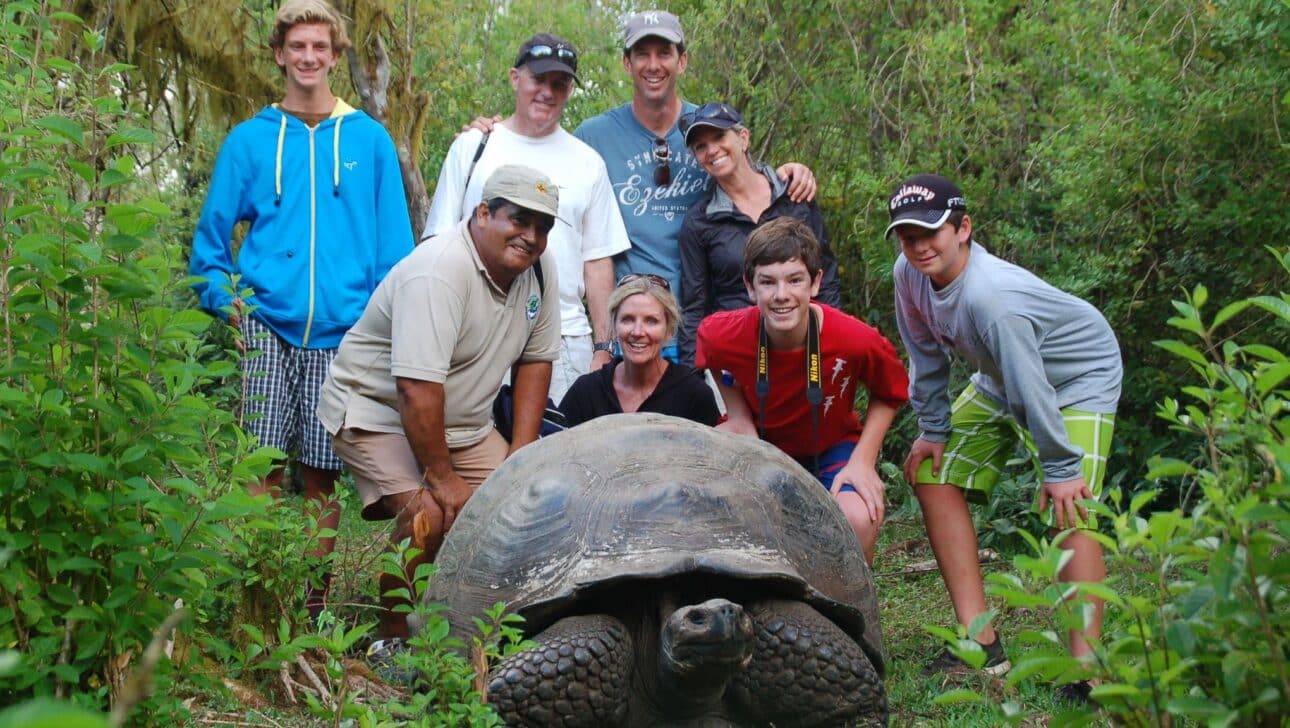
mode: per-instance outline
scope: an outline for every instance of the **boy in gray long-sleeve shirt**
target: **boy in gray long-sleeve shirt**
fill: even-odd
[[[931,544],[960,622],[966,625],[986,610],[975,532],[966,502],[984,502],[1019,440],[1030,450],[1043,476],[1037,507],[1052,528],[1075,528],[1061,544],[1074,554],[1060,575],[1064,581],[1099,582],[1106,577],[1100,544],[1077,527],[1093,527],[1085,508],[1076,501],[1099,497],[1120,391],[1122,369],[1118,344],[1104,317],[1091,304],[1055,288],[1024,269],[994,257],[971,239],[971,223],[962,194],[948,178],[920,174],[903,182],[890,198],[891,232],[903,249],[893,269],[898,326],[911,362],[911,404],[919,418],[920,434],[903,466],[920,502]],[[951,351],[978,369],[951,408],[948,391]],[[985,669],[995,675],[1010,667],[992,625],[975,635],[987,652]],[[1102,604],[1094,600],[1094,617],[1084,630],[1070,633],[1072,654],[1080,658],[1090,653],[1088,640],[1099,636]],[[928,666],[929,673],[963,666],[948,650]],[[1064,689],[1062,697],[1087,699],[1087,683]]]

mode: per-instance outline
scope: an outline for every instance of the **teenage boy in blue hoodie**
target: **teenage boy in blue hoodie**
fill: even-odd
[[[413,239],[395,147],[381,124],[332,95],[328,78],[349,42],[342,18],[325,0],[289,0],[278,10],[269,44],[286,81],[284,98],[233,129],[220,150],[194,237],[190,273],[203,279],[194,286],[204,310],[223,317],[239,331],[244,373],[243,413],[247,430],[263,444],[290,453],[294,447],[308,503],[320,510],[319,529],[336,529],[341,514],[333,490],[342,465],[315,414],[319,391],[343,335],[360,317],[373,290],[392,266],[413,248]],[[312,613],[320,612],[330,575],[325,573],[311,585],[307,601]],[[280,464],[253,491],[276,493],[283,482],[284,469]],[[334,549],[334,537],[318,539],[313,555],[325,558]],[[235,224],[250,224],[235,257],[231,243]]]

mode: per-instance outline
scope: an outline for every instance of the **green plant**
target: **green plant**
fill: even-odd
[[[1012,609],[1028,609],[1041,616],[1041,628],[1020,631],[1013,643],[1024,645],[1006,679],[1011,686],[1031,678],[1059,683],[1081,678],[1099,681],[1091,694],[1119,723],[1162,727],[1183,719],[1213,725],[1281,725],[1290,708],[1290,486],[1285,480],[1290,461],[1290,356],[1264,343],[1243,344],[1225,333],[1245,312],[1257,312],[1280,327],[1290,324],[1290,294],[1250,297],[1228,304],[1207,318],[1208,291],[1201,285],[1179,302],[1169,324],[1191,339],[1156,341],[1157,345],[1186,361],[1197,381],[1182,388],[1183,399],[1165,398],[1157,412],[1172,428],[1198,441],[1200,455],[1193,460],[1154,457],[1147,478],[1154,483],[1176,480],[1185,496],[1179,507],[1147,512],[1160,489],[1144,490],[1127,499],[1119,488],[1109,491],[1110,504],[1086,504],[1112,527],[1114,538],[1096,532],[1119,583],[1063,585],[1056,577],[1069,553],[1060,549],[1060,538],[1039,540],[1022,531],[1031,551],[1013,558],[1014,573],[990,575],[988,592]],[[1082,663],[1067,655],[1066,630],[1086,628],[1090,615],[1084,596],[1106,600],[1106,623],[1092,660]],[[1001,719],[1022,720],[1025,713],[1006,701],[999,707]],[[1073,710],[1055,724],[1086,720],[1090,710]],[[1281,267],[1290,273],[1290,251],[1273,251]],[[980,700],[977,694],[967,691],[947,695],[946,700]],[[1237,333],[1258,330],[1248,324]]]
[[[14,556],[0,567],[0,644],[11,645],[22,655],[22,668],[0,678],[0,702],[35,696],[63,697],[98,709],[115,700],[153,634],[181,600],[199,617],[184,630],[198,632],[218,593],[244,576],[228,548],[256,531],[266,505],[246,495],[241,484],[259,479],[271,463],[271,451],[253,451],[226,402],[209,394],[237,372],[227,357],[212,357],[202,334],[211,319],[191,309],[176,248],[162,238],[170,210],[137,188],[135,154],[155,137],[122,102],[122,66],[96,62],[101,37],[74,16],[32,1],[7,3],[0,20],[0,314],[0,542]],[[164,690],[144,705],[149,718],[161,721],[184,708]],[[75,36],[86,52],[76,63],[57,55],[60,40]],[[167,659],[155,675],[166,686],[174,677]]]
[[[411,606],[403,605],[398,609],[412,613],[411,624],[420,625],[408,642],[411,649],[396,656],[397,665],[410,676],[413,693],[406,703],[387,704],[388,716],[420,728],[466,725],[482,728],[502,725],[501,718],[485,703],[486,679],[490,666],[504,656],[534,646],[523,639],[518,615],[505,613],[505,605],[499,602],[474,621],[477,632],[468,645],[450,634],[445,605],[425,602],[424,595],[438,568],[434,563],[420,563],[411,581],[407,581],[405,565],[417,551],[406,539],[397,549],[384,554],[382,567],[386,573],[403,580],[404,585],[388,593],[406,599]]]

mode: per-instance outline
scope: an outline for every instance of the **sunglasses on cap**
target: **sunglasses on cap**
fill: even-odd
[[[522,54],[516,64],[517,67],[526,63],[531,60],[537,60],[551,58],[555,58],[567,64],[573,71],[577,71],[577,53],[572,49],[563,45],[555,46],[544,44],[538,44],[530,47]]]
[[[616,287],[628,284],[643,279],[654,285],[666,290],[670,291],[670,283],[667,279],[655,274],[641,273],[633,273],[626,273],[617,280]]]
[[[672,178],[670,164],[670,149],[665,139],[656,137],[652,151],[653,158],[657,165],[654,171],[653,180],[655,185],[661,187],[670,185]]]
[[[727,129],[744,122],[739,112],[726,104],[715,102],[706,104],[682,115],[679,120],[678,125],[682,135],[688,135],[689,130],[696,125],[707,125],[723,129]]]

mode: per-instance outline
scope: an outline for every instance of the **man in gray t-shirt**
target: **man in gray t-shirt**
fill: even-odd
[[[960,622],[966,626],[986,610],[975,532],[966,502],[987,500],[999,473],[1021,443],[1030,451],[1042,482],[1036,506],[1052,529],[1075,529],[1062,543],[1074,554],[1059,576],[1067,582],[1099,582],[1106,577],[1101,547],[1087,532],[1093,524],[1080,500],[1099,498],[1121,385],[1122,369],[1118,344],[1106,320],[1093,306],[990,254],[972,239],[972,225],[962,193],[949,179],[936,175],[918,175],[903,182],[890,198],[891,223],[888,228],[902,247],[894,271],[898,326],[910,359],[910,404],[919,417],[920,436],[913,444],[903,469],[920,502],[929,538]],[[951,406],[948,390],[951,354],[959,355],[976,368],[970,384]],[[1010,666],[992,625],[975,635],[987,653],[985,669],[997,675]],[[1100,631],[1102,603],[1092,598],[1095,616],[1087,630],[1070,633],[1072,655],[1085,658]],[[948,651],[928,666],[929,673],[961,667],[962,663]],[[1087,700],[1089,686],[1085,682],[1062,690]]]

